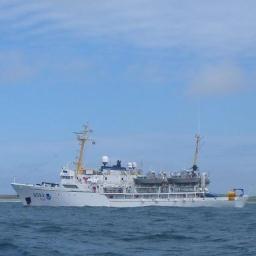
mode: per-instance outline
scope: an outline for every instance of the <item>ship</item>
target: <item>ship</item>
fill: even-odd
[[[60,183],[46,182],[42,182],[39,184],[26,184],[14,182],[10,184],[16,192],[23,205],[28,206],[51,206],[55,207],[59,206],[82,207],[86,206],[97,207],[134,207],[155,206],[178,207],[244,207],[248,197],[244,193],[244,189],[240,188],[235,188],[229,191],[225,194],[217,194],[209,192],[208,188],[210,183],[209,175],[205,172],[200,172],[198,165],[198,157],[201,137],[197,135],[192,167],[185,170],[177,171],[151,171],[146,174],[137,166],[136,162],[128,162],[126,166],[123,166],[121,161],[117,160],[116,164],[111,164],[108,156],[102,156],[102,165],[98,168],[94,169],[85,167],[84,162],[84,147],[90,143],[95,144],[91,137],[92,130],[87,125],[83,127],[83,131],[76,134],[80,147],[78,156],[73,168],[63,167],[60,172]]]

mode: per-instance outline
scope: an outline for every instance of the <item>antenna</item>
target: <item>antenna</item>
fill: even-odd
[[[195,136],[196,140],[196,146],[194,155],[193,164],[192,168],[194,172],[195,171],[198,170],[198,166],[197,166],[199,154],[201,138],[200,134],[201,132],[201,99],[199,96],[198,100],[197,113],[197,132]]]
[[[198,104],[197,109],[198,107],[197,114],[197,134],[200,134],[201,132],[201,100],[200,96],[198,100]]]

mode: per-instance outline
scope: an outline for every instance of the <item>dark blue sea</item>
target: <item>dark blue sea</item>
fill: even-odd
[[[152,207],[124,209],[110,208],[93,208],[89,207],[79,208],[58,208],[24,207],[18,203],[0,203],[0,255],[23,256],[27,255],[36,256],[95,255],[99,256],[124,255],[128,256],[135,255],[195,255],[199,256],[230,255],[256,255],[256,204],[251,204],[241,209],[229,208],[156,208]]]

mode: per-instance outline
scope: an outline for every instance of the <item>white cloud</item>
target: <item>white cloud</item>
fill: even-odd
[[[16,36],[35,33],[44,35],[63,34],[70,38],[70,37],[82,39],[95,38],[99,40],[105,39],[113,41],[124,42],[142,47],[180,47],[183,51],[188,50],[204,50],[206,54],[227,53],[240,51],[249,52],[255,51],[256,33],[254,26],[256,20],[254,11],[256,6],[256,2],[252,0],[242,1],[234,0],[210,1],[200,0],[190,1],[186,0],[182,1],[175,0],[171,1],[164,0],[160,1],[148,0],[134,0],[124,1],[114,0],[104,1],[100,0],[88,1],[83,0],[71,1],[63,0],[55,1],[45,0],[35,4],[32,0],[21,3],[17,1],[13,1],[13,5],[7,9],[4,4],[0,9],[1,22],[12,29],[8,30],[7,37],[16,32]],[[4,30],[3,25],[1,30]]]
[[[167,49],[166,55],[171,57],[173,52],[180,49],[183,54],[184,73],[181,78],[186,77],[189,69],[186,65],[186,58],[190,60],[193,56],[186,53],[197,53],[201,56],[208,55],[233,55],[233,57],[256,54],[255,48],[256,42],[256,31],[254,27],[256,20],[254,13],[255,1],[249,0],[245,3],[237,0],[212,1],[198,0],[192,1],[164,0],[160,1],[148,0],[131,0],[127,1],[111,0],[106,1],[100,0],[89,1],[85,0],[78,0],[74,1],[60,0],[53,1],[49,0],[35,2],[30,0],[23,2],[14,0],[0,2],[0,30],[3,42],[15,41],[15,46],[20,39],[25,40],[30,44],[42,43],[46,45],[53,42],[64,45],[71,40],[81,43],[97,40],[103,42],[108,41],[115,46],[115,41],[145,48],[151,47]],[[237,90],[243,86],[245,81],[242,71],[234,65],[224,65],[219,67],[208,67],[202,70],[192,79],[191,92],[198,94],[208,94],[223,93]],[[138,63],[131,64],[125,73],[134,76],[138,79],[147,79],[159,85],[169,81],[171,77],[177,76],[177,65],[172,67],[174,71],[171,75],[164,63],[155,64],[155,59],[150,60],[143,66],[137,58]],[[21,59],[6,67],[2,67],[1,75],[12,80],[14,76],[8,74],[16,74],[17,78],[28,75],[30,71],[26,62],[20,65]],[[61,40],[49,40],[58,36],[61,36]],[[164,51],[158,54],[164,55]],[[202,59],[206,63],[208,59]],[[10,69],[11,65],[15,72]]]
[[[238,91],[241,89],[245,88],[248,84],[247,80],[246,80],[245,76],[240,68],[236,66],[228,64],[224,64],[220,65],[214,65],[205,67],[201,70],[197,72],[197,73],[192,80],[188,89],[189,93],[196,95],[218,95],[227,94]]]
[[[13,84],[17,82],[23,82],[24,80],[32,78],[35,75],[36,71],[35,67],[27,61],[24,55],[19,52],[13,51],[9,51],[7,52],[0,52],[0,85]]]

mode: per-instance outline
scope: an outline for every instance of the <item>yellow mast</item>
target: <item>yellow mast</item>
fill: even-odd
[[[89,134],[93,131],[89,129],[88,125],[85,125],[84,128],[85,129],[81,132],[75,133],[77,136],[77,140],[78,140],[80,145],[80,149],[77,163],[76,168],[76,174],[83,174],[84,169],[85,170],[83,162],[84,149],[86,141],[87,142],[90,141],[92,141],[93,145],[95,142],[90,139],[89,136]]]

